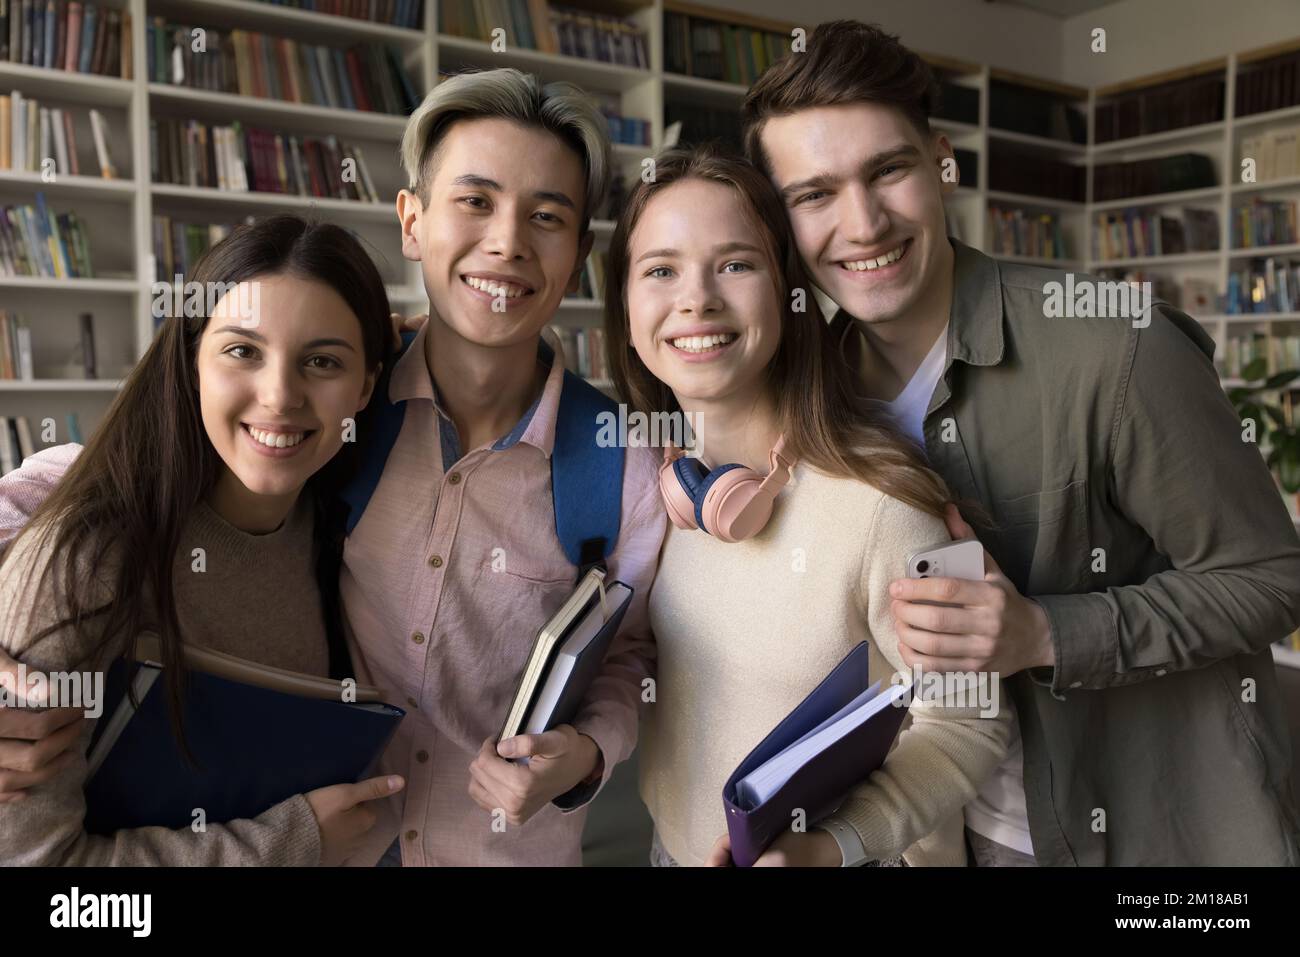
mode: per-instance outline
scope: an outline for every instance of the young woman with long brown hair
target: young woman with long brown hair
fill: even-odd
[[[390,310],[381,277],[362,246],[340,227],[277,215],[236,229],[202,258],[190,280],[221,295],[197,314],[167,318],[91,440],[0,561],[0,650],[40,672],[102,671],[146,630],[159,635],[168,697],[181,742],[182,644],[199,645],[271,666],[324,676],[347,667],[337,618],[338,518],[332,503],[358,452],[349,432],[365,438],[363,411],[392,348]],[[86,749],[95,722],[87,722],[58,775],[20,800],[0,804],[0,863],[87,865],[152,864],[313,864],[340,861],[374,822],[362,801],[388,795],[401,786],[400,778],[342,784],[291,797],[251,820],[208,824],[203,832],[146,827],[93,836],[83,830]]]
[[[605,324],[614,382],[636,411],[689,413],[701,441],[700,464],[667,465],[663,476],[672,517],[649,605],[658,651],[655,701],[645,708],[640,754],[641,793],[656,824],[655,863],[725,864],[730,861],[721,791],[735,765],[860,641],[869,639],[892,668],[906,673],[890,609],[888,583],[904,574],[907,555],[948,538],[941,515],[949,494],[912,446],[854,386],[853,375],[826,328],[797,255],[782,203],[765,176],[744,161],[703,148],[671,151],[657,158],[653,179],[636,187],[611,241]],[[960,810],[1006,753],[1008,716],[979,717],[979,708],[917,698],[911,706],[912,722],[881,769],[863,780],[821,826],[782,834],[759,864],[827,864],[888,860],[904,854],[909,863],[965,863]],[[703,493],[741,473],[736,465],[763,475],[789,467],[791,476],[766,523],[756,525]]]

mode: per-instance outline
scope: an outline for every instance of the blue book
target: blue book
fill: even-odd
[[[138,663],[119,658],[109,670],[104,689],[105,708],[93,735],[89,758],[85,827],[89,833],[109,834],[118,829],[154,826],[176,829],[192,825],[195,809],[202,809],[208,823],[253,818],[291,796],[334,784],[355,782],[366,776],[389,742],[406,712],[380,701],[377,689],[356,688],[354,701],[344,700],[342,683],[264,666],[203,648],[186,648],[189,671],[182,712],[187,742],[196,764],[185,759],[172,727],[156,638],[145,634],[136,647]],[[133,687],[140,708],[133,707],[127,686]]]
[[[89,73],[93,55],[96,20],[98,16],[97,8],[87,3],[84,7],[83,12],[81,41],[79,49],[78,73]]]

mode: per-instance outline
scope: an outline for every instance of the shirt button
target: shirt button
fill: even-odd
[[[1083,683],[1082,681],[1074,681],[1069,687],[1073,689],[1076,688],[1082,687]]]
[[[418,836],[418,832],[412,829],[406,832],[405,836],[407,840],[412,842],[416,840]]]
[[[417,752],[416,757],[418,762],[423,763],[428,761],[429,755],[426,750],[421,750]]]
[[[448,479],[451,485],[456,485],[461,481],[461,477],[459,473],[454,472],[449,475]]]
[[[422,644],[425,640],[425,636],[421,633],[417,632],[412,635],[413,642],[417,644]]]
[[[443,563],[443,559],[438,555],[430,556],[429,563],[432,567],[437,568],[441,567]]]

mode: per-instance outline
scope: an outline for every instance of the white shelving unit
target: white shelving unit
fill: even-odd
[[[650,121],[650,146],[615,145],[614,160],[620,174],[630,182],[663,142],[665,103],[668,99],[738,109],[746,86],[664,72],[664,12],[705,13],[709,8],[676,0],[601,0],[604,11],[633,18],[646,33],[651,68],[641,69],[522,49],[494,52],[486,42],[438,33],[438,0],[425,0],[422,27],[409,29],[249,0],[99,0],[131,13],[134,76],[124,80],[0,63],[0,94],[14,89],[50,105],[103,109],[109,120],[120,180],[64,176],[49,184],[33,173],[0,172],[0,204],[28,202],[38,188],[58,210],[74,208],[88,224],[97,280],[0,279],[3,305],[30,317],[39,366],[76,375],[76,313],[95,313],[96,339],[105,374],[122,373],[145,352],[154,332],[148,306],[152,280],[152,216],[157,213],[198,221],[230,221],[279,209],[310,214],[354,228],[374,246],[394,308],[415,312],[427,305],[419,266],[401,258],[392,205],[152,184],[149,175],[149,120],[159,116],[243,123],[311,134],[332,134],[361,144],[381,192],[394,194],[403,181],[396,153],[405,121],[402,117],[240,96],[147,82],[146,23],[151,16],[197,26],[246,29],[339,46],[378,41],[399,51],[417,93],[430,87],[441,72],[508,65],[618,96],[625,115]],[[1222,292],[1231,262],[1265,254],[1300,254],[1300,246],[1231,251],[1228,247],[1230,205],[1244,196],[1265,194],[1300,195],[1300,175],[1273,183],[1243,184],[1230,181],[1241,134],[1276,124],[1300,123],[1300,106],[1239,118],[1234,117],[1236,68],[1259,52],[1225,57],[1226,108],[1224,121],[1103,144],[1093,142],[1093,113],[1099,93],[1005,73],[989,65],[926,56],[947,79],[979,92],[979,123],[934,120],[956,146],[974,151],[978,158],[978,181],[961,185],[947,201],[948,213],[966,242],[989,250],[989,204],[1056,213],[1068,238],[1069,258],[1003,257],[1011,261],[1089,270],[1109,265],[1191,272],[1213,278]],[[1188,202],[1211,204],[1219,213],[1222,234],[1219,251],[1103,262],[1090,257],[1093,213],[1137,205],[1167,206]],[[1091,169],[1095,164],[1191,149],[1210,151],[1219,163],[1220,185],[1210,189],[1100,203],[1092,201]],[[989,88],[995,80],[1031,83],[1066,92],[1087,111],[1088,141],[1078,144],[992,128],[989,121]],[[1088,168],[1088,194],[1082,204],[989,189],[990,143],[1051,155]],[[114,383],[47,377],[41,381],[0,383],[0,413],[57,418],[76,410],[88,435],[116,391]],[[1300,314],[1274,316],[1199,316],[1223,347],[1230,327],[1247,326],[1269,332],[1300,328]],[[593,327],[601,322],[601,302],[568,299],[561,305],[558,324]],[[784,31],[795,25],[718,8],[720,21]],[[607,247],[614,224],[596,221],[597,250]]]

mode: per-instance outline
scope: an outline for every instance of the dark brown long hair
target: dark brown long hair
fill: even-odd
[[[96,654],[125,652],[144,627],[158,630],[171,715],[182,744],[181,706],[184,684],[179,621],[174,600],[173,564],[185,522],[218,477],[220,459],[202,426],[195,358],[208,316],[165,318],[146,354],[134,368],[97,430],[55,489],[31,517],[24,534],[39,529],[53,559],[43,569],[64,617],[32,637],[32,645],[66,627],[96,631]],[[208,283],[235,284],[261,276],[285,274],[325,283],[342,297],[360,321],[366,366],[370,372],[389,362],[393,347],[389,304],[381,276],[363,246],[344,228],[288,215],[276,215],[236,228],[202,257],[189,278],[208,290]],[[337,490],[353,471],[360,453],[356,443],[345,443],[341,452],[307,482],[316,503],[316,557],[327,624],[337,618],[337,555],[341,517],[335,504]],[[89,580],[85,570],[112,570],[101,586]],[[364,412],[357,421],[358,437],[369,433]],[[102,603],[104,584],[112,598]]]
[[[796,247],[784,207],[774,187],[756,167],[716,146],[708,144],[690,149],[671,149],[656,157],[652,182],[640,181],[632,192],[611,238],[604,316],[609,365],[616,388],[635,410],[648,414],[680,410],[671,389],[652,374],[631,346],[626,298],[631,236],[651,197],[674,183],[693,178],[718,183],[736,191],[774,268],[775,293],[783,306],[778,348],[767,370],[767,388],[774,399],[787,447],[798,459],[830,475],[855,479],[931,514],[941,516],[949,496],[943,480],[927,466],[915,445],[900,433],[856,388],[856,373],[848,366],[820,311]],[[803,311],[795,311],[792,291],[803,290]]]

